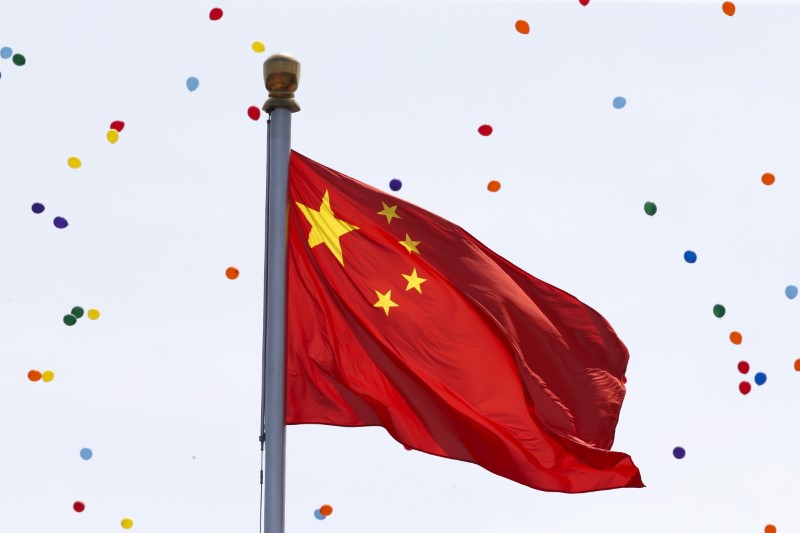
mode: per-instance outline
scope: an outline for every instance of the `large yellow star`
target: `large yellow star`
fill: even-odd
[[[407,233],[404,241],[399,241],[400,245],[401,244],[411,253],[413,252],[419,254],[419,251],[417,250],[417,246],[422,241],[413,241]]]
[[[396,215],[397,205],[389,207],[385,202],[381,202],[383,206],[383,210],[377,212],[377,214],[386,216],[388,222],[390,225],[392,218],[402,219],[397,213]]]
[[[375,292],[378,297],[378,302],[374,304],[374,307],[378,307],[383,308],[387,317],[389,314],[390,308],[394,307],[398,307],[399,305],[391,300],[391,289],[385,294],[381,294],[379,291],[375,290]]]
[[[327,189],[323,197],[319,210],[315,210],[296,202],[296,204],[300,209],[308,221],[312,226],[308,240],[310,247],[314,247],[320,244],[325,244],[343,266],[344,262],[341,246],[339,239],[342,235],[359,228],[344,221],[336,218],[330,206],[329,195]]]
[[[407,281],[407,285],[406,290],[407,291],[413,288],[417,290],[421,295],[421,284],[428,280],[417,276],[416,269],[414,268],[411,275],[401,274]]]

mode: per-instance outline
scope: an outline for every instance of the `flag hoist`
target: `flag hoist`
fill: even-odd
[[[294,98],[300,75],[300,62],[288,54],[273,54],[265,61],[263,67],[264,83],[270,95],[262,109],[269,114],[267,148],[268,155],[267,170],[264,321],[262,352],[262,383],[261,436],[262,450],[266,447],[265,474],[262,478],[264,503],[264,532],[269,533],[284,533],[285,451],[285,386],[287,223],[288,181],[291,129],[291,114],[300,110]]]

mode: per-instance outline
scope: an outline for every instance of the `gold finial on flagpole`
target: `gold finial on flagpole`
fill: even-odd
[[[297,89],[300,75],[300,63],[294,56],[280,53],[272,55],[265,60],[263,66],[263,73],[265,86],[269,92],[269,98],[263,106],[263,110],[268,113],[277,108],[287,108],[293,113],[299,111],[300,107],[294,99],[294,93]]]

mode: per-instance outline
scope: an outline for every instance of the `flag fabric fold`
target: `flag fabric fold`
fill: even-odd
[[[625,487],[643,487],[639,472],[628,455],[610,450],[625,392],[623,380],[629,352],[602,316],[569,294],[531,276],[488,249],[460,227],[422,209],[292,152],[290,159],[287,282],[286,423],[349,426],[382,426],[404,446],[434,455],[471,462],[508,479],[541,490],[575,493]]]

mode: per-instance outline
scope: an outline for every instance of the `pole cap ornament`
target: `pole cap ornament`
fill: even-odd
[[[263,66],[263,73],[265,86],[269,92],[269,98],[263,106],[263,110],[268,113],[277,108],[286,108],[293,112],[299,111],[300,107],[294,99],[294,93],[297,89],[300,75],[300,62],[291,55],[279,53],[272,55],[265,60]]]

